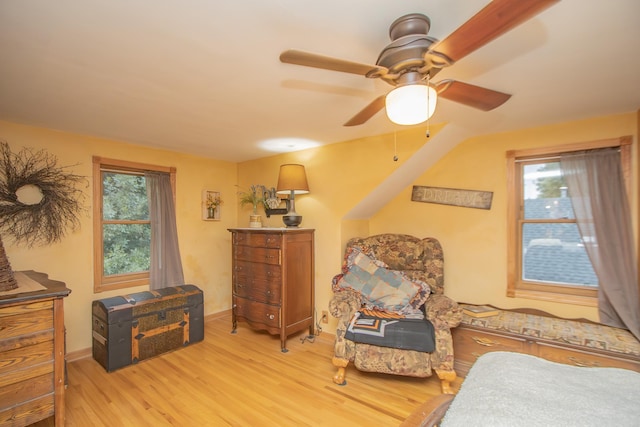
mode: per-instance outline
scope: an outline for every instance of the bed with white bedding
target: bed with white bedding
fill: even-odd
[[[640,426],[640,372],[616,368],[579,367],[556,363],[525,354],[506,352],[491,352],[478,357],[456,396],[441,395],[426,403],[407,418],[402,427],[416,426],[425,427],[437,426],[446,427],[490,426],[495,427],[578,426],[582,427],[595,426]]]

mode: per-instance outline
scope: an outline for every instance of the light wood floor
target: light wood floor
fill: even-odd
[[[351,365],[347,371],[347,386],[337,386],[332,381],[334,370],[331,361],[333,336],[323,333],[312,342],[300,342],[305,333],[292,337],[287,341],[288,353],[281,353],[278,337],[254,331],[240,322],[237,334],[230,334],[231,320],[227,317],[207,320],[205,324],[205,340],[185,348],[108,373],[91,357],[68,363],[68,386],[66,394],[66,425],[71,427],[102,426],[352,426],[396,426],[424,401],[441,392],[437,376],[421,379],[359,372]],[[53,426],[52,418],[34,425],[40,427]],[[454,384],[456,391],[462,382],[458,379]]]

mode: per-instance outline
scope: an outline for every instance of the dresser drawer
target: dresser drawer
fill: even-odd
[[[29,371],[39,371],[38,375],[34,374],[29,378],[21,380],[17,379],[10,384],[4,385],[4,379],[0,380],[0,414],[6,408],[12,408],[7,411],[11,411],[19,405],[30,402],[26,405],[43,396],[53,397],[54,387],[54,378],[53,371],[41,373],[45,370],[39,367]],[[0,415],[0,426],[6,420]],[[50,413],[53,414],[53,407],[50,407]]]
[[[234,247],[234,256],[237,261],[242,261],[280,265],[281,263],[280,249],[274,248],[239,246]]]
[[[279,282],[269,281],[257,278],[252,278],[245,276],[237,276],[234,284],[233,291],[235,295],[260,302],[275,305],[279,305],[281,302],[281,286]]]
[[[29,380],[35,376],[40,374],[39,369],[44,369],[46,373],[53,372],[54,354],[54,345],[53,340],[43,342],[33,345],[28,345],[8,351],[2,353],[2,360],[0,360],[0,387],[15,383],[22,381]]]
[[[4,410],[0,410],[0,425],[5,426],[22,426],[29,425],[54,415],[57,417],[54,392],[49,394],[43,395],[31,400],[21,401],[15,406]],[[56,421],[56,425],[63,425],[62,421]]]
[[[234,296],[233,310],[236,316],[241,317],[254,324],[257,323],[261,324],[268,328],[279,328],[281,324],[280,319],[280,307],[249,300],[241,297]]]
[[[529,347],[530,343],[521,338],[513,338],[486,332],[466,328],[462,325],[452,330],[454,349],[454,369],[459,376],[465,377],[477,358],[486,353],[497,351],[507,351],[525,353],[525,349]]]
[[[585,367],[614,367],[633,370],[640,372],[640,363],[619,358],[591,353],[578,350],[563,348],[550,344],[537,342],[538,356],[551,361],[571,365]]]
[[[276,264],[268,264],[251,262],[241,261],[237,261],[235,267],[236,277],[251,278],[267,282],[274,282],[281,283],[282,279],[282,273],[281,266]]]
[[[455,358],[473,363],[482,354],[495,351],[507,351],[523,353],[528,342],[521,338],[517,338],[507,337],[500,335],[458,327],[453,330],[454,354]]]
[[[2,340],[21,336],[25,338],[33,334],[37,334],[43,331],[49,331],[53,334],[53,304],[51,301],[41,302],[11,307],[4,309],[0,315],[0,341]]]
[[[269,248],[280,248],[282,239],[280,235],[276,235],[259,233],[234,233],[234,246],[268,247]]]
[[[236,262],[233,289],[234,294],[238,296],[266,303],[279,305],[281,301],[282,273],[280,265],[245,262]]]

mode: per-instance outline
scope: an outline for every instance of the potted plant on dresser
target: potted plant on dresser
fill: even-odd
[[[240,206],[251,205],[252,207],[252,214],[250,215],[249,226],[251,228],[258,228],[262,227],[261,215],[258,214],[258,205],[264,205],[265,201],[264,195],[267,188],[264,185],[254,184],[250,186],[248,191],[238,191]]]

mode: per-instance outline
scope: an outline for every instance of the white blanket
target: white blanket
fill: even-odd
[[[584,368],[556,363],[532,356],[506,352],[492,352],[481,356],[472,367],[459,392],[453,401],[441,425],[447,427],[489,426],[493,427],[576,426],[617,426],[640,426],[640,373],[624,369],[610,368]]]

